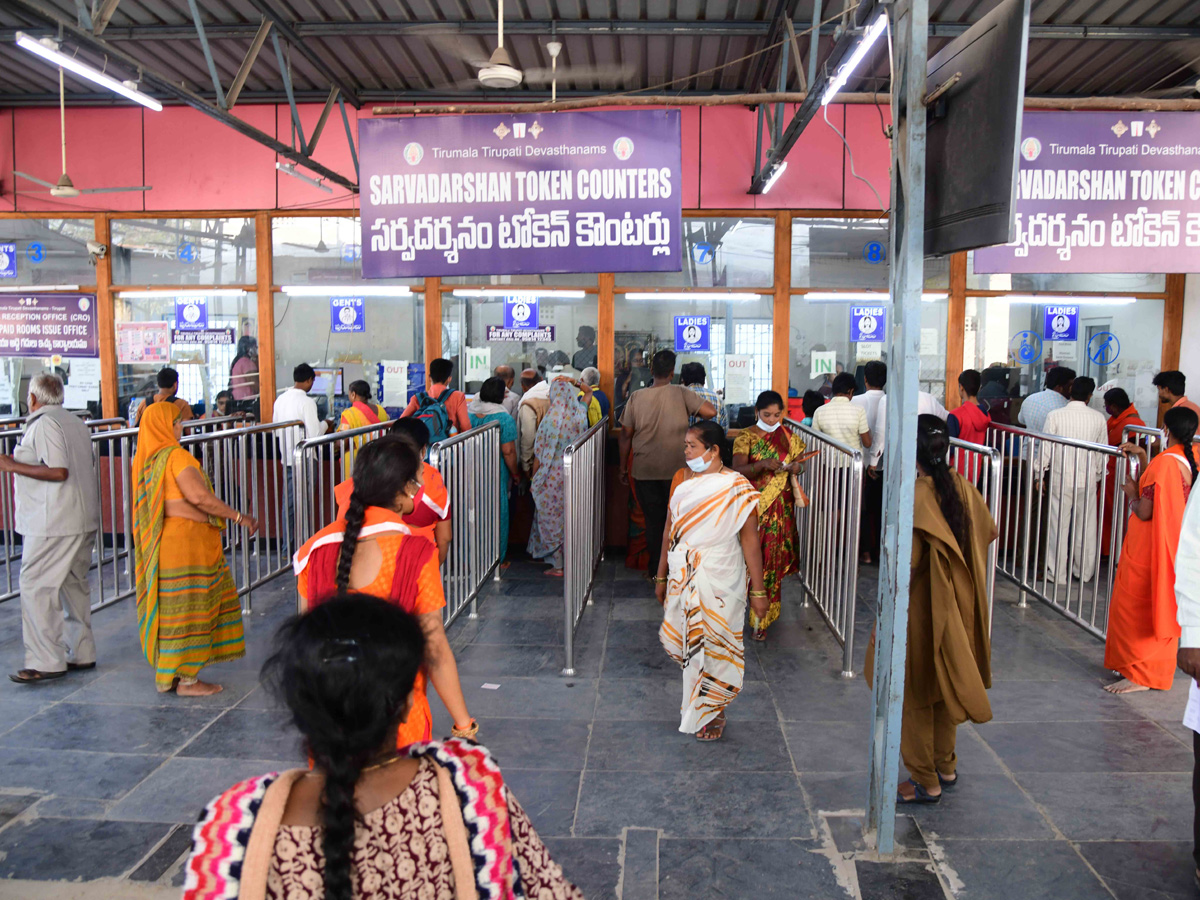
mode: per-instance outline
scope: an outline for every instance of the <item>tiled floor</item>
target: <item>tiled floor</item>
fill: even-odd
[[[901,852],[895,861],[872,860],[861,845],[861,814],[865,802],[869,693],[861,678],[840,678],[840,650],[814,609],[799,607],[794,584],[767,644],[749,647],[746,688],[732,706],[725,740],[704,746],[677,732],[680,676],[656,640],[658,608],[645,584],[617,564],[605,564],[577,637],[576,677],[562,678],[562,584],[519,562],[484,594],[478,620],[462,619],[450,630],[469,706],[481,723],[481,733],[555,856],[590,898],[701,900],[708,898],[926,897],[1144,900],[1194,896],[1191,856],[1191,736],[1179,723],[1187,689],[1182,679],[1169,694],[1105,695],[1101,644],[1041,605],[1017,609],[1014,590],[1001,582],[994,622],[994,722],[960,728],[959,751],[963,783],[941,805],[906,811],[897,828]],[[156,693],[136,641],[131,603],[96,614],[100,668],[31,689],[0,679],[0,897],[16,897],[3,879],[67,880],[115,877],[167,885],[177,881],[191,822],[210,797],[241,777],[301,762],[297,738],[256,679],[274,628],[292,609],[292,585],[285,577],[257,593],[247,625],[249,658],[211,671],[227,688],[215,698],[188,701]],[[0,667],[9,672],[20,664],[19,609],[12,602],[0,605]],[[861,667],[874,597],[861,604],[854,668]],[[434,697],[435,734],[449,723]],[[865,571],[861,591],[869,596],[874,584]]]

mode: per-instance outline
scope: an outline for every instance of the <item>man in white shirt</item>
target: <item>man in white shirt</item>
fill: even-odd
[[[312,366],[302,362],[293,369],[294,386],[279,395],[274,402],[272,420],[276,423],[297,420],[303,424],[278,431],[282,457],[281,461],[285,467],[289,521],[294,523],[295,492],[293,467],[295,447],[300,440],[318,437],[328,431],[328,423],[321,422],[315,401],[308,393],[313,387],[316,374]],[[313,523],[315,528],[324,527],[325,523]]]
[[[887,403],[887,395],[879,399],[875,413],[875,418],[870,422],[873,438],[873,447],[877,440],[881,453],[885,445],[886,433]],[[918,394],[917,415],[936,415],[944,421],[948,419],[948,413],[943,404],[927,391],[919,390]]]
[[[853,397],[851,402],[865,411],[871,435],[871,444],[866,457],[866,470],[862,494],[862,512],[860,530],[860,563],[870,564],[876,561],[879,553],[882,507],[882,481],[880,469],[884,447],[883,435],[878,432],[879,423],[877,417],[878,406],[885,397],[884,388],[886,384],[887,370],[886,364],[878,360],[872,360],[864,366],[864,379],[867,391]]]
[[[1106,468],[1107,457],[1099,452],[1042,441],[1038,449],[1035,473],[1050,469],[1047,510],[1046,577],[1053,583],[1068,583],[1072,574],[1084,582],[1094,577],[1098,563],[1100,547],[1098,536],[1098,487]],[[1107,421],[1104,415],[1088,405],[1095,388],[1095,381],[1087,376],[1073,379],[1069,403],[1045,416],[1044,434],[1107,446]]]
[[[506,365],[499,365],[494,368],[493,375],[502,379],[505,384],[504,398],[501,405],[516,421],[518,405],[520,401],[520,396],[512,390],[515,380],[515,372],[512,366]]]
[[[1181,630],[1177,660],[1178,667],[1192,679],[1188,704],[1184,716],[1184,724],[1193,731],[1194,770],[1192,783],[1194,807],[1194,855],[1197,879],[1200,884],[1200,687],[1196,684],[1200,676],[1200,498],[1200,488],[1193,486],[1185,512],[1175,562],[1175,590],[1177,605],[1177,620]]]

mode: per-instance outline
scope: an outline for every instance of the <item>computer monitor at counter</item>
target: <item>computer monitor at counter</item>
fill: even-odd
[[[312,386],[308,393],[315,396],[327,396],[331,394],[336,397],[344,394],[343,367],[314,367],[316,377]]]

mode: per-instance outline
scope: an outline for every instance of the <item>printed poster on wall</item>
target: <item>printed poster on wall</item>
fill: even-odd
[[[118,364],[130,364],[167,365],[170,360],[171,332],[169,322],[117,322],[116,327]]]
[[[64,386],[64,407],[71,409],[86,409],[89,402],[98,402],[100,397],[101,367],[99,357],[73,358],[69,365],[67,382]]]
[[[751,371],[752,359],[751,355],[733,354],[725,355],[725,377],[724,400],[725,404],[748,404],[752,403],[751,392]]]
[[[681,193],[680,111],[676,110],[622,110],[523,115],[484,115],[362,119],[359,123],[364,278],[376,278],[615,271],[619,272],[680,271]]]
[[[1088,112],[1036,111],[1024,113],[1016,198],[1015,234],[1012,243],[974,251],[975,273],[1166,273],[1192,270],[1200,240],[1200,117],[1188,112]]]
[[[180,332],[197,331],[203,331],[208,329],[208,298],[202,295],[178,296],[175,301],[176,315],[175,329]]]
[[[674,316],[675,352],[681,352],[710,351],[711,316],[706,315],[697,315],[693,316]]]
[[[43,357],[58,356],[72,358],[99,357],[94,294],[69,293],[43,294],[0,294],[0,357]]]
[[[330,297],[331,313],[331,332],[335,334],[361,332],[365,331],[365,313],[363,297]]]

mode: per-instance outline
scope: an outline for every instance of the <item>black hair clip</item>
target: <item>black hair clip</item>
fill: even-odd
[[[322,649],[321,660],[322,664],[339,663],[354,663],[358,661],[361,648],[357,640],[352,638],[332,639],[326,641]]]

